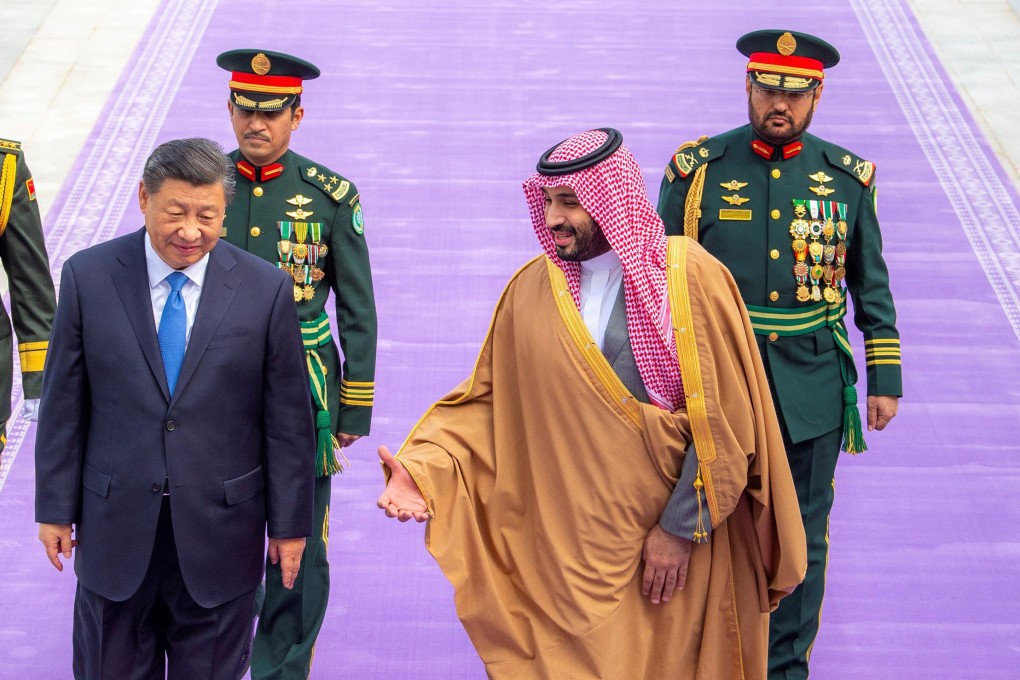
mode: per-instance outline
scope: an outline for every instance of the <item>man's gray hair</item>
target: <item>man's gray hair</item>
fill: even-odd
[[[186,182],[194,186],[222,184],[228,206],[234,197],[236,188],[236,178],[233,164],[216,142],[203,138],[188,138],[168,141],[158,146],[147,159],[144,168],[142,181],[146,190],[150,195],[157,193],[167,179],[174,179]]]

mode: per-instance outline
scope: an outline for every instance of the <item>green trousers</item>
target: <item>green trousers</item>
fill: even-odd
[[[251,673],[252,680],[306,680],[309,676],[315,644],[325,616],[329,592],[329,566],[327,550],[331,488],[331,477],[316,478],[314,494],[314,534],[308,539],[294,587],[290,590],[283,588],[280,566],[266,562],[265,598],[253,643]]]
[[[789,462],[797,493],[807,539],[808,566],[804,582],[790,595],[781,600],[777,609],[770,617],[768,680],[806,680],[811,650],[819,628],[828,556],[828,521],[834,497],[834,473],[840,450],[842,430],[838,429],[814,439],[792,444],[784,437]]]

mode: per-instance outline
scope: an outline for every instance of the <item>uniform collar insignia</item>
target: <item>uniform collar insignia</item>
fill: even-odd
[[[758,155],[767,160],[771,160],[775,148],[759,139],[752,139],[751,144],[752,150]]]
[[[251,181],[257,181],[266,182],[280,176],[284,170],[284,166],[279,163],[274,163],[261,168],[256,168],[251,164],[245,160],[241,160],[236,163],[236,167],[239,173]]]
[[[780,154],[776,154],[776,148],[760,139],[756,138],[751,140],[751,147],[754,152],[766,160],[787,160],[799,154],[803,148],[803,143],[798,141],[782,146]]]

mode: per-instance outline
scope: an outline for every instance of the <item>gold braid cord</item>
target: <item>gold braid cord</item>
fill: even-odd
[[[700,207],[701,203],[705,180],[705,173],[707,169],[707,164],[703,164],[696,170],[686,197],[684,212],[684,235],[697,241],[698,237],[698,226],[701,215]]]
[[[16,181],[17,163],[17,157],[13,154],[5,154],[2,165],[2,171],[0,171],[0,235],[2,235],[7,226],[12,205]]]

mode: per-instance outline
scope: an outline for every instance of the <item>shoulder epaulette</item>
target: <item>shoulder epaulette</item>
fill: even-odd
[[[828,146],[825,150],[826,157],[830,164],[836,168],[840,169],[856,178],[863,186],[868,187],[874,179],[876,169],[874,163],[864,160],[844,149],[834,146]]]
[[[4,139],[0,139],[0,152],[16,152],[21,153],[20,142],[11,140]]]
[[[348,180],[324,167],[312,164],[300,166],[300,173],[303,179],[308,183],[319,188],[323,192],[329,196],[337,203],[341,202],[350,191],[351,184]]]
[[[676,175],[682,178],[686,178],[700,165],[708,162],[722,155],[725,149],[725,142],[718,139],[710,139],[706,136],[702,136],[696,141],[688,141],[678,147],[671,162],[667,165],[666,174],[670,182],[674,181]]]

